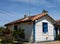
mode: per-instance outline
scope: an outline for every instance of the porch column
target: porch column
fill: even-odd
[[[58,36],[59,34],[59,27],[58,29]]]

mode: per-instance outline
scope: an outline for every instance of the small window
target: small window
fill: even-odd
[[[48,32],[48,23],[44,22],[43,25],[43,32],[46,33]]]
[[[17,30],[17,26],[14,26],[14,30]]]

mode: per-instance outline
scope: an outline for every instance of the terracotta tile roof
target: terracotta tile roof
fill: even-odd
[[[60,23],[60,20],[54,20],[58,23]]]
[[[60,20],[55,20],[56,22],[55,26],[56,25],[60,26]]]
[[[45,14],[47,13],[43,13],[36,15],[27,17],[25,18],[20,19],[9,23],[5,24],[5,26],[16,23],[27,22],[34,21],[47,15]],[[51,19],[52,19],[52,18],[51,17]]]

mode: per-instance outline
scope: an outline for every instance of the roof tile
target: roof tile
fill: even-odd
[[[5,26],[16,23],[20,22],[18,23],[23,22],[27,22],[25,21],[29,22],[30,21],[34,21],[44,16],[46,16],[46,13],[42,13],[37,15],[27,17],[25,18],[20,19],[9,23],[5,24]]]

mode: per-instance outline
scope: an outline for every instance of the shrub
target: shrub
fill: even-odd
[[[24,29],[22,28],[17,29],[19,30],[14,30],[13,36],[17,39],[24,39],[25,38]]]
[[[11,42],[15,39],[10,35],[5,35],[2,39],[2,41],[7,42]]]
[[[4,27],[0,26],[0,38],[2,38],[4,29],[6,29]]]
[[[25,35],[24,30],[23,28],[19,28],[19,32],[20,30],[19,34],[20,38],[25,39]]]
[[[60,34],[56,36],[56,40],[60,40]]]
[[[12,32],[11,30],[6,28],[3,32],[3,36],[2,41],[6,42],[10,42],[14,40],[14,37],[12,35],[13,30]]]
[[[3,31],[3,35],[8,34],[12,34],[12,30],[11,30],[7,28]]]

